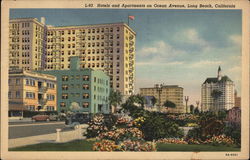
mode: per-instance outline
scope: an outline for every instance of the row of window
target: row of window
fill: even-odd
[[[94,100],[106,101],[109,99],[107,97],[98,95],[97,97],[94,93]],[[82,95],[82,99],[89,99],[90,98],[90,94],[88,93],[83,93]],[[61,99],[69,99],[69,94],[67,93],[63,93],[61,97],[63,98]],[[71,93],[70,95],[71,97],[75,97],[79,98],[80,97],[80,93]]]
[[[47,94],[47,100],[52,101],[56,100],[55,99],[55,95]]]
[[[104,33],[104,31],[109,32],[113,32],[114,28],[96,28],[96,29],[84,29],[78,30],[81,32],[79,33],[85,34],[86,32],[86,30],[87,30],[87,33]],[[66,31],[59,31],[59,34],[64,35],[65,32],[68,34],[68,35],[73,34],[77,33],[76,32],[76,30],[69,30],[66,32]],[[49,31],[48,30],[47,35],[50,36],[56,35],[56,32],[54,31]],[[117,27],[116,30],[118,32],[120,31],[120,27]]]
[[[8,97],[9,99],[16,98],[21,98],[21,92],[20,91],[16,91],[17,92],[14,91],[9,91],[8,93]],[[15,92],[15,98],[14,96],[14,92]]]
[[[83,108],[88,108],[90,104],[88,102],[82,102],[82,106]],[[60,105],[61,108],[65,108],[66,107],[66,103],[65,102],[61,102]],[[78,104],[79,104],[79,103]],[[80,105],[79,105],[80,106]]]

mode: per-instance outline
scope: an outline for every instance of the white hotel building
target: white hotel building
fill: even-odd
[[[220,66],[218,69],[218,73],[217,77],[209,78],[208,77],[202,85],[201,94],[201,110],[204,111],[216,111],[225,109],[228,110],[234,107],[235,103],[234,101],[235,101],[234,97],[235,87],[234,83],[230,78],[226,76],[222,76],[221,70]],[[216,95],[217,93],[217,97],[212,95]]]

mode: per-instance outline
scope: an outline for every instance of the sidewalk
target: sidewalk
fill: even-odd
[[[56,142],[57,134],[57,133],[48,134],[44,135],[35,136],[25,137],[23,138],[9,139],[9,146],[7,147],[12,148],[17,147],[34,144],[43,143],[61,143],[68,142],[74,140],[81,139],[85,139],[82,134],[84,132],[80,129],[76,129],[78,130],[68,131],[60,132],[60,142]]]
[[[9,122],[32,122],[31,118],[27,118],[17,119],[13,119],[9,118]]]

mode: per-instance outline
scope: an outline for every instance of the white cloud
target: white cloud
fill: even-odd
[[[228,72],[233,72],[240,73],[241,71],[241,67],[239,66],[235,66],[233,67],[229,69],[228,68]]]
[[[233,35],[229,36],[229,38],[233,44],[236,44],[237,46],[241,46],[242,42],[242,36],[240,35]]]
[[[136,52],[139,58],[139,61],[141,57],[142,59],[147,61],[147,62],[151,61],[150,62],[160,63],[158,62],[167,62],[165,61],[170,59],[168,58],[172,58],[177,55],[181,55],[185,53],[185,51],[179,50],[175,48],[166,42],[165,42],[161,40],[155,42],[150,45],[144,46]]]
[[[175,34],[175,40],[178,42],[193,45],[197,45],[203,47],[208,47],[209,45],[207,41],[202,38],[197,30],[193,28],[188,28],[183,30],[182,30],[179,32]]]
[[[200,61],[193,63],[190,64],[189,67],[193,67],[197,68],[200,67],[205,67],[213,65],[220,65],[224,62],[220,61],[216,61],[205,60],[201,61]]]

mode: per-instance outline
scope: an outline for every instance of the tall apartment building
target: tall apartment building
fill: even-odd
[[[154,96],[157,100],[156,105],[158,105],[163,106],[164,104],[167,100],[172,102],[175,103],[176,107],[177,108],[169,108],[168,111],[174,113],[182,113],[184,112],[183,97],[183,88],[178,86],[179,85],[165,85],[161,86],[155,85],[154,87],[148,88],[140,88],[140,94],[143,96]]]
[[[22,112],[22,111],[26,110],[35,111],[53,111],[57,110],[57,94],[57,90],[56,77],[51,75],[37,73],[29,71],[17,70],[13,71],[9,71],[9,90],[8,94],[9,98],[9,108],[10,116],[20,116]]]
[[[76,26],[52,27],[48,26],[47,39],[47,49],[46,70],[62,70],[70,68],[70,56],[79,56],[81,62],[80,64],[81,68],[89,68],[101,70],[108,74],[110,77],[110,84],[111,88],[121,91],[121,93],[125,95],[129,95],[134,92],[135,56],[135,33],[129,26],[124,23],[116,23],[112,24],[100,24],[96,25]]]
[[[70,68],[69,62],[71,56],[79,56],[81,60],[81,68],[89,68],[102,70],[110,76],[110,85],[112,89],[119,90],[124,95],[130,95],[134,92],[135,70],[135,38],[136,34],[129,26],[124,23],[101,24],[93,25],[71,26],[66,26],[56,27],[45,25],[45,21],[44,17],[41,24],[37,19],[31,18],[25,19],[14,19],[10,20],[10,64],[11,68],[15,67],[22,68],[25,70],[36,70],[40,69],[53,70],[66,70]]]
[[[227,76],[222,76],[222,72],[220,67],[219,66],[217,77],[209,78],[208,77],[202,85],[201,94],[201,105],[202,111],[216,111],[224,109],[228,110],[234,107],[235,103],[234,94],[235,89],[234,82]]]
[[[29,18],[11,19],[9,23],[9,66],[10,70],[22,69],[25,70],[36,70],[43,69],[45,66],[46,44],[46,31],[45,20],[42,16],[41,21],[40,23],[36,18]]]
[[[75,57],[70,57],[70,66],[69,70],[59,70],[37,71],[39,72],[52,75],[57,77],[57,81],[58,87],[57,91],[58,99],[57,103],[58,105],[58,111],[60,112],[69,110],[72,103],[76,103],[80,106],[80,111],[84,112],[93,113],[110,113],[109,104],[108,99],[110,91],[110,87],[109,76],[104,73],[103,71],[99,70],[94,70],[90,68],[82,69],[80,67],[80,61],[78,56],[73,56]]]

